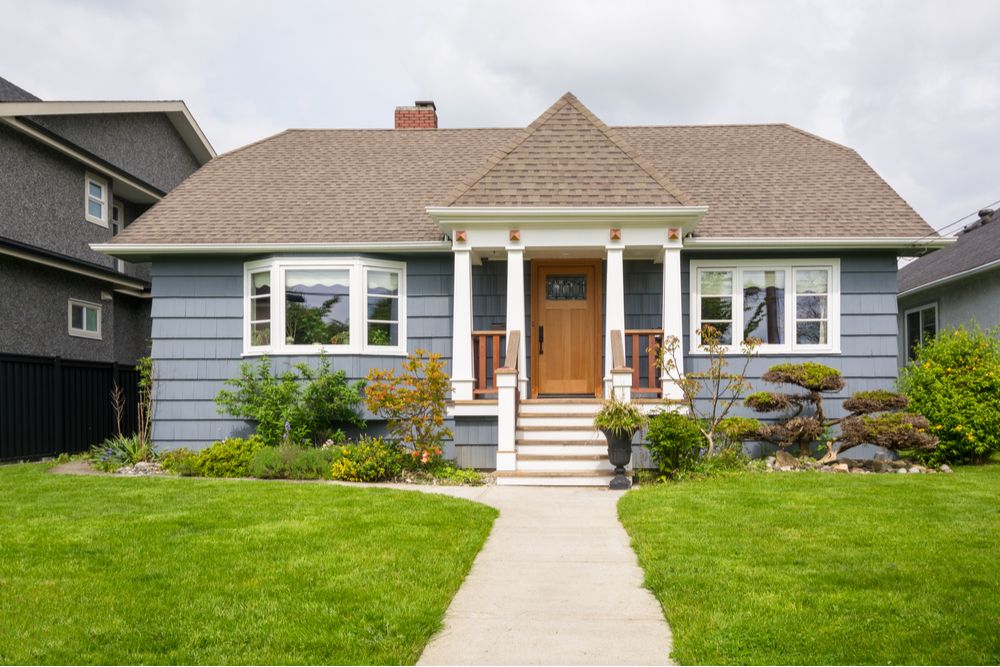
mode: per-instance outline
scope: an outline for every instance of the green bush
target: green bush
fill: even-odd
[[[164,470],[180,476],[195,476],[198,474],[197,465],[197,454],[189,449],[185,448],[179,448],[164,452],[159,456],[158,461]]]
[[[705,438],[696,421],[686,416],[672,412],[661,412],[650,418],[646,436],[646,447],[661,473],[668,476],[674,476],[681,470],[689,467],[707,445]]]
[[[263,479],[278,479],[287,477],[288,467],[284,457],[278,447],[264,446],[256,451],[250,465],[249,474],[253,477]]]
[[[919,346],[915,358],[902,370],[899,387],[909,400],[909,409],[926,417],[930,423],[930,432],[940,439],[938,446],[922,456],[932,463],[984,463],[995,452],[1000,452],[1000,345],[997,330],[984,331],[977,327],[970,329],[963,328],[942,332],[935,338]]]
[[[337,456],[338,449],[289,446],[275,447],[265,446],[256,451],[250,465],[250,476],[263,479],[322,479],[330,477],[332,463]]]
[[[199,452],[195,461],[195,468],[200,475],[208,477],[250,477],[250,466],[258,450],[265,446],[261,438],[255,435],[247,438],[231,438],[215,442],[209,447]]]
[[[107,439],[102,443],[93,447],[90,454],[93,467],[106,472],[112,472],[123,466],[132,465],[141,461],[152,461],[157,457],[153,446],[136,435],[128,436],[118,435]]]
[[[334,448],[301,448],[288,460],[288,478],[301,480],[330,478],[333,460],[337,457]]]
[[[406,463],[406,455],[400,446],[380,438],[362,437],[357,443],[340,448],[340,457],[334,460],[331,467],[331,475],[333,479],[346,481],[365,482],[387,481],[399,477]]]
[[[309,442],[319,444],[330,438],[336,440],[342,437],[342,428],[349,426],[363,427],[365,423],[358,411],[361,400],[361,383],[349,384],[343,371],[332,371],[326,356],[321,358],[318,368],[314,369],[304,363],[296,364],[293,369],[275,375],[270,360],[265,357],[255,367],[248,363],[242,363],[240,377],[226,382],[235,389],[222,389],[214,399],[220,412],[252,421],[256,424],[256,433],[266,445],[297,444]]]

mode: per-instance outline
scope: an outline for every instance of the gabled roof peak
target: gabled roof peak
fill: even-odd
[[[445,206],[571,206],[690,205],[695,203],[658,172],[654,166],[636,153],[620,134],[609,127],[568,91],[522,131],[518,132],[504,147],[494,153],[475,171],[450,193]]]

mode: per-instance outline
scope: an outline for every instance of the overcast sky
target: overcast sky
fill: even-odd
[[[95,2],[0,0],[0,75],[45,99],[184,99],[219,153],[291,127],[390,127],[394,107],[418,99],[435,99],[443,127],[524,126],[569,89],[608,124],[693,124],[786,122],[855,148],[932,225],[939,228],[1000,198],[1000,1],[891,2],[832,0],[825,2],[589,2],[585,1],[367,2],[227,1]]]

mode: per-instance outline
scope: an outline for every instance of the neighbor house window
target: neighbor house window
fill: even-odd
[[[120,202],[116,202],[112,205],[111,212],[111,232],[113,237],[118,235],[124,227],[124,218],[123,207]],[[113,262],[115,270],[119,272],[124,272],[124,260],[114,257]]]
[[[85,177],[85,219],[90,222],[107,227],[109,212],[109,194],[108,181],[100,177],[87,173]]]
[[[72,299],[68,303],[68,329],[70,335],[97,339],[101,339],[101,305]]]
[[[710,326],[720,331],[722,343],[737,352],[741,342],[754,337],[762,341],[760,351],[767,353],[790,352],[839,352],[839,260],[827,260],[750,260],[736,261],[714,260],[691,260],[691,321],[692,347],[696,352],[701,345],[697,330]]]
[[[937,335],[938,324],[937,317],[937,303],[906,310],[905,315],[905,339],[908,358],[913,359],[918,346],[927,343]]]
[[[276,258],[246,265],[245,352],[250,353],[288,354],[345,353],[405,353],[405,265],[398,262],[357,258]]]

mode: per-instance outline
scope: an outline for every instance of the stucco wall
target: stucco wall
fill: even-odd
[[[199,167],[197,160],[184,143],[164,113],[137,113],[133,114],[108,114],[47,116],[31,117],[32,121],[52,131],[129,173],[167,193]]]

